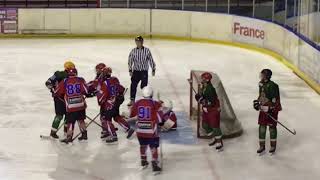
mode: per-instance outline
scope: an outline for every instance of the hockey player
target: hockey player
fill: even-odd
[[[200,93],[195,95],[196,100],[202,105],[202,125],[208,134],[210,134],[210,133],[214,135],[213,140],[214,141],[208,145],[212,146],[216,145],[216,150],[222,150],[223,147],[222,134],[220,127],[220,104],[216,91],[211,82],[212,78],[211,74],[207,72],[206,72],[201,75],[201,77],[202,89]]]
[[[119,80],[115,77],[111,76],[113,70],[109,67],[107,67],[102,70],[102,80],[99,80],[97,91],[98,104],[101,106],[101,115],[102,125],[107,132],[106,142],[111,143],[118,141],[116,130],[112,122],[112,118],[123,128],[124,128],[127,133],[127,138],[130,138],[134,132],[134,130],[130,128],[129,124],[128,124],[120,114],[119,109],[124,100],[124,94],[125,88],[120,84]]]
[[[278,116],[278,112],[282,110],[280,99],[279,87],[275,82],[271,81],[272,71],[269,69],[262,69],[260,76],[261,79],[259,83],[259,95],[257,100],[254,100],[254,109],[260,111],[258,125],[259,123],[259,142],[260,146],[256,153],[263,153],[265,150],[265,142],[267,126],[269,126],[270,138],[270,143],[271,147],[269,152],[273,154],[276,150],[277,138],[277,123],[270,118],[270,116],[277,120]]]
[[[94,80],[91,81],[87,84],[89,93],[89,97],[94,97],[96,93],[99,79],[102,79],[101,74],[102,74],[102,70],[107,67],[106,66],[104,63],[100,63],[98,64],[97,64],[95,68],[96,72],[96,76]]]
[[[177,118],[173,110],[172,110],[173,108],[172,101],[164,101],[160,100],[161,106],[161,108],[159,110],[159,114],[164,124],[161,129],[163,131],[176,130],[177,128]]]
[[[57,139],[60,137],[56,134],[61,121],[66,112],[65,108],[66,109],[64,101],[63,101],[57,97],[53,96],[54,102],[55,110],[55,114],[56,114],[52,123],[51,132],[50,131],[50,136],[56,139]],[[69,69],[75,68],[75,66],[73,62],[71,61],[66,61],[64,64],[64,71],[56,71],[45,83],[46,87],[51,91],[52,95],[54,95],[54,90],[60,82],[68,76],[67,71]],[[64,129],[65,134],[66,134],[67,128],[66,123]]]
[[[104,63],[98,63],[95,68],[96,72],[96,76],[94,80],[91,81],[87,84],[89,93],[88,96],[88,97],[92,97],[96,96],[97,90],[98,85],[100,80],[103,80],[102,74],[102,70],[107,67],[106,66]],[[109,135],[108,131],[107,131],[102,128],[101,135],[101,137],[102,139],[108,137]],[[103,123],[102,116],[100,116],[101,125]],[[100,113],[101,115],[102,111],[100,108]]]
[[[137,125],[136,132],[139,142],[140,146],[141,166],[143,167],[147,167],[149,163],[148,164],[146,152],[148,147],[151,149],[152,157],[152,166],[154,172],[159,172],[162,170],[159,166],[158,158],[158,154],[159,140],[160,142],[158,131],[158,124],[162,125],[161,119],[159,116],[158,112],[161,107],[161,103],[152,99],[153,93],[153,89],[149,86],[145,86],[142,91],[144,98],[135,102],[132,108],[130,116],[132,118],[137,117]]]
[[[67,137],[60,142],[68,143],[72,141],[73,134],[75,122],[78,121],[79,127],[82,134],[78,139],[80,140],[87,140],[87,135],[86,126],[84,121],[86,117],[86,104],[84,96],[88,94],[88,92],[85,80],[82,78],[77,76],[77,70],[74,68],[66,70],[69,76],[59,83],[57,89],[56,87],[55,93],[59,98],[63,98],[66,104],[66,111],[67,111],[66,115],[67,127],[68,131],[67,133]]]

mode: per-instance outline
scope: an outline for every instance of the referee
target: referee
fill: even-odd
[[[129,73],[131,77],[130,99],[128,106],[132,106],[135,100],[138,83],[141,81],[140,87],[142,88],[148,85],[148,76],[149,64],[151,68],[153,77],[155,74],[156,66],[151,53],[149,49],[143,46],[143,41],[144,41],[142,36],[138,36],[135,38],[135,42],[137,46],[136,48],[132,49],[129,55],[128,61]]]

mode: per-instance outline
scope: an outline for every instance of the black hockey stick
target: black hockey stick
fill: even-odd
[[[90,117],[86,116],[90,121],[86,126],[86,130],[88,128],[91,123],[95,121],[96,118],[100,116],[100,113],[98,113],[92,120]],[[73,142],[76,138],[80,136],[82,132],[81,133],[81,129],[80,132],[73,138],[72,138],[71,142]]]
[[[291,134],[296,135],[296,133],[295,129],[291,130],[288,128],[283,124],[279,121],[277,120],[269,114],[267,112],[268,117],[272,119],[273,121],[278,123],[284,128],[291,133]]]

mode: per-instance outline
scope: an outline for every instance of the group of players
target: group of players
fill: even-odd
[[[272,71],[269,69],[263,69],[260,74],[259,91],[259,95],[257,99],[253,101],[253,106],[255,110],[259,111],[259,116],[258,120],[259,128],[259,148],[257,151],[258,155],[265,152],[265,143],[267,127],[269,127],[270,137],[270,153],[275,153],[276,149],[277,141],[277,124],[278,114],[282,109],[280,101],[280,97],[279,88],[277,84],[271,80],[272,75]],[[217,145],[216,146],[217,151],[223,149],[222,134],[220,127],[220,111],[221,113],[219,98],[214,87],[211,82],[212,80],[212,74],[206,72],[201,75],[202,85],[201,92],[195,95],[196,100],[202,105],[202,127],[208,135],[213,135],[213,141],[208,145],[211,146]]]
[[[126,90],[120,83],[118,79],[112,75],[112,69],[101,62],[96,67],[96,78],[88,83],[83,78],[78,76],[77,70],[73,62],[67,61],[64,65],[64,71],[57,71],[45,83],[47,88],[51,91],[54,101],[56,115],[52,124],[50,135],[52,138],[59,139],[57,132],[64,115],[65,119],[64,127],[65,137],[61,142],[66,143],[72,142],[75,122],[78,122],[81,135],[77,140],[82,141],[88,139],[85,120],[86,118],[86,98],[88,98],[96,96],[100,107],[100,117],[102,129],[101,138],[105,139],[106,143],[112,143],[118,141],[116,130],[112,120],[118,123],[125,131],[128,139],[132,136],[135,131],[138,139],[140,144],[141,166],[145,167],[148,166],[146,151],[148,147],[151,149],[153,171],[157,172],[162,171],[158,164],[159,131],[159,127],[166,130],[177,127],[177,120],[171,106],[161,101],[157,101],[153,99],[153,91],[151,87],[147,86],[142,89],[143,98],[135,102],[131,108],[130,119],[135,119],[136,123],[135,130],[128,123],[123,116],[120,115],[119,108],[124,101],[124,97]],[[281,109],[279,89],[278,85],[271,80],[272,71],[268,69],[263,69],[260,74],[259,93],[258,99],[254,101],[254,109],[260,111],[259,116],[259,136],[260,146],[256,153],[261,153],[265,151],[265,142],[266,130],[269,125],[271,147],[269,153],[274,153],[276,149],[277,127],[277,123],[271,119],[277,119],[278,113]],[[213,135],[213,141],[208,146],[215,146],[218,151],[223,149],[222,133],[220,127],[220,111],[221,113],[219,98],[212,84],[212,75],[206,72],[201,75],[202,87],[200,93],[195,95],[196,100],[202,105],[202,124],[207,133]]]
[[[88,139],[87,130],[87,126],[84,120],[86,119],[86,98],[88,98],[96,96],[100,109],[100,117],[102,129],[101,138],[105,139],[106,143],[112,143],[118,141],[117,135],[115,127],[112,120],[118,123],[125,131],[128,139],[132,136],[135,131],[128,123],[123,116],[121,116],[119,111],[121,104],[125,101],[124,97],[126,90],[120,83],[118,79],[112,75],[112,69],[103,63],[96,64],[96,78],[88,83],[81,77],[79,77],[75,65],[71,60],[64,63],[64,71],[57,71],[45,83],[46,87],[51,91],[54,102],[56,115],[53,121],[50,136],[55,139],[59,139],[57,132],[64,115],[65,116],[64,127],[65,137],[60,141],[67,144],[73,141],[73,135],[75,123],[78,122],[81,135],[77,140],[83,141]],[[176,129],[177,125],[177,119],[175,114],[172,110],[172,104],[153,100],[153,90],[149,85],[142,89],[143,98],[135,102],[131,108],[130,119],[136,119],[136,133],[140,144],[141,164],[144,167],[148,166],[146,151],[149,146],[152,154],[152,163],[153,171],[157,172],[162,171],[158,164],[158,152],[159,142],[158,125],[164,130]]]

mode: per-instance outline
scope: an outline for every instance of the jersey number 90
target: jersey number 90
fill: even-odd
[[[150,120],[151,118],[151,108],[149,107],[145,107],[141,106],[139,107],[138,108],[138,118],[141,119]]]
[[[81,93],[81,85],[79,84],[68,84],[67,87],[67,93],[68,95],[79,94]]]

